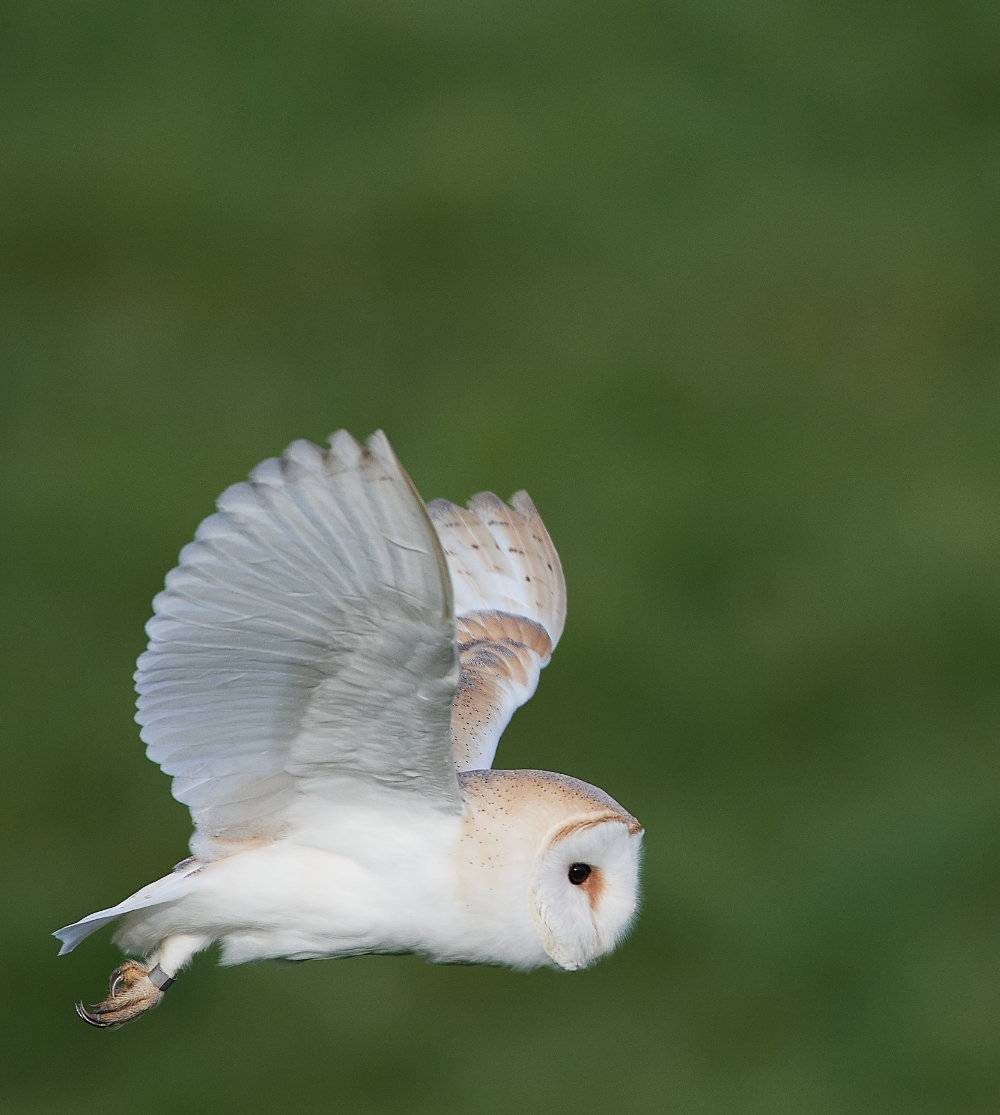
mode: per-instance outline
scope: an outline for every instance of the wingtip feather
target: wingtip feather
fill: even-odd
[[[510,498],[509,503],[518,514],[526,521],[532,521],[540,518],[539,514],[530,496],[527,491],[522,489],[514,493]]]
[[[565,618],[565,584],[558,556],[535,506],[527,492],[521,490],[513,494],[509,505],[490,491],[481,492],[470,498],[467,511],[445,500],[434,500],[427,508],[448,554],[457,593],[463,602],[460,611],[490,609],[521,615],[544,626],[555,646],[562,632]]]
[[[438,498],[426,504],[427,512],[433,523],[444,522],[456,512],[462,513],[463,509],[449,500]]]
[[[504,512],[510,511],[503,500],[490,491],[486,491],[475,494],[467,503],[468,508],[477,514]]]
[[[361,446],[357,441],[347,430],[342,428],[330,435],[329,442],[333,455],[343,466],[353,470],[357,469],[362,457],[363,451]]]
[[[366,441],[367,448],[377,459],[384,463],[390,462],[398,467],[399,463],[388,439],[383,430],[377,428]]]
[[[321,448],[306,439],[296,439],[285,450],[284,457],[315,475],[322,475],[324,470],[324,454]]]
[[[284,470],[284,461],[280,458],[267,458],[252,469],[249,475],[253,484],[279,488],[283,486],[285,481]]]

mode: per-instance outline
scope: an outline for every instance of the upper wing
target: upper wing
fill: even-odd
[[[457,770],[490,768],[501,736],[514,711],[532,697],[540,675],[561,635],[566,615],[566,589],[559,557],[530,497],[522,490],[511,497],[511,507],[491,493],[480,493],[470,501],[468,510],[441,499],[427,506],[447,559],[454,591],[462,674],[450,721]]]
[[[264,461],[247,482],[231,486],[218,500],[219,513],[205,519],[154,603],[149,648],[137,661],[138,718],[150,757],[174,778],[173,795],[190,807],[197,829],[197,854],[204,859],[219,853],[218,843],[272,835],[284,825],[286,808],[302,791],[332,797],[378,787],[400,790],[450,812],[461,808],[450,742],[450,712],[459,676],[451,586],[445,559],[420,498],[380,431],[363,448],[342,430],[326,452],[305,440],[293,443],[282,458]]]

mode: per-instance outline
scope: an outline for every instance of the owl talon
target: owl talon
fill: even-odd
[[[135,961],[126,961],[112,973],[109,982],[109,994],[107,999],[88,1010],[82,1002],[76,1004],[76,1012],[83,1021],[98,1028],[116,1028],[136,1018],[162,1000],[164,992],[150,977],[150,970]]]
[[[76,1012],[80,1018],[89,1024],[99,1028],[104,1028],[108,1023],[103,1023],[97,1015],[90,1012],[85,1008],[84,1003],[81,1001],[74,1005]]]

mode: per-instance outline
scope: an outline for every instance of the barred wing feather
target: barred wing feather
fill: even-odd
[[[541,673],[562,633],[566,614],[565,582],[558,555],[530,497],[521,490],[511,498],[510,507],[489,491],[473,497],[467,510],[442,499],[427,506],[446,557],[453,583],[462,674],[452,713],[452,738],[457,770],[490,768],[502,733],[515,711],[533,695]]]

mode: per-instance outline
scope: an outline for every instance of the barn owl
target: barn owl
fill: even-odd
[[[271,959],[323,959],[374,953],[417,953],[435,961],[578,970],[610,951],[627,930],[636,910],[642,827],[607,793],[572,777],[538,770],[491,770],[500,735],[517,707],[530,698],[564,628],[565,586],[557,553],[527,492],[517,492],[508,505],[489,492],[476,495],[465,509],[440,499],[425,506],[381,431],[362,446],[343,429],[331,437],[328,451],[301,440],[223,493],[154,601],[148,648],[137,662],[138,720],[149,755],[173,780],[173,795],[192,810],[191,857],[126,900],[55,932],[66,954],[93,931],[121,918],[116,943],[145,960],[128,959],[112,973],[106,1000],[78,1014],[94,1027],[116,1028],[154,1006],[196,953],[219,941],[224,965]]]

